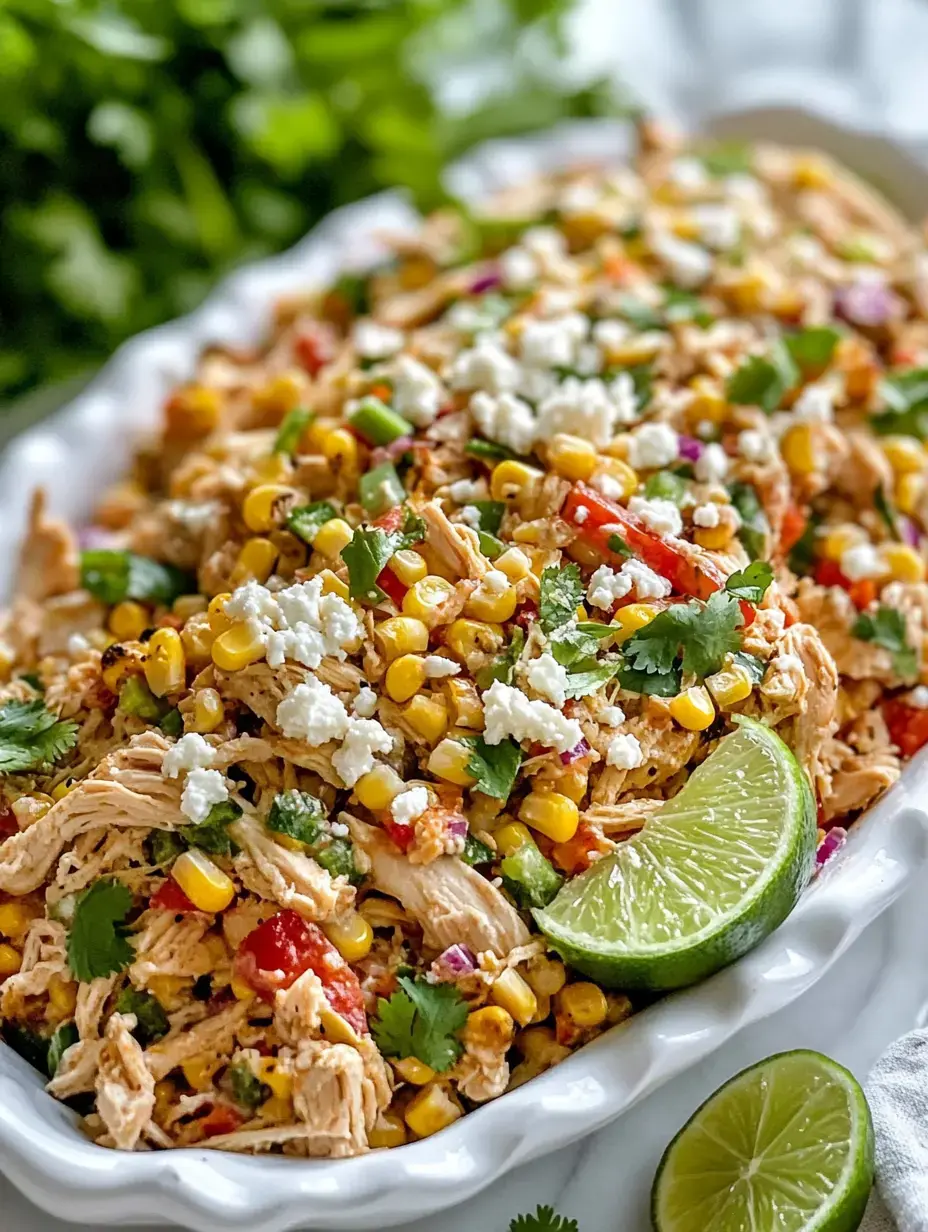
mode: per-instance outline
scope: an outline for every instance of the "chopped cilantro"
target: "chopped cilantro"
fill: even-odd
[[[148,847],[152,864],[160,866],[169,864],[185,850],[186,845],[180,835],[174,831],[152,830],[148,838]]]
[[[80,1037],[76,1024],[72,1021],[61,1024],[55,1031],[48,1042],[47,1053],[47,1072],[50,1077],[54,1077],[59,1067],[63,1055],[73,1044],[77,1043]]]
[[[132,1033],[142,1046],[146,1047],[168,1033],[170,1025],[162,1005],[152,993],[138,990],[132,987],[127,987],[120,994],[116,1002],[116,1011],[125,1014],[135,1014],[138,1023]]]
[[[424,538],[425,527],[422,519],[407,512],[407,516],[402,530],[387,532],[378,527],[361,527],[356,530],[352,539],[342,550],[341,556],[348,568],[349,574],[349,588],[351,597],[376,602],[383,598],[383,592],[377,584],[377,578],[395,552],[411,546]]]
[[[607,543],[609,550],[623,557],[631,557],[634,555],[631,549],[621,536],[617,533],[612,533],[609,537]]]
[[[865,641],[871,642],[891,652],[894,670],[901,678],[912,678],[918,670],[918,658],[915,650],[907,641],[905,620],[903,614],[895,609],[880,605],[875,614],[860,613],[851,630],[853,636]]]
[[[652,364],[639,364],[630,366],[624,369],[631,377],[636,398],[638,411],[643,411],[651,401],[654,374]]]
[[[465,452],[473,456],[491,461],[514,460],[520,456],[506,447],[494,442],[472,437],[465,447]]]
[[[510,1222],[508,1232],[578,1232],[578,1225],[576,1220],[566,1218],[558,1215],[553,1207],[539,1205],[534,1214],[524,1214],[518,1216]]]
[[[691,321],[701,328],[706,328],[713,323],[714,317],[705,301],[691,292],[672,286],[667,286],[664,308],[664,315],[667,322],[671,323]]]
[[[77,737],[77,724],[70,721],[61,721],[39,700],[25,702],[13,700],[0,706],[0,775],[35,769],[53,764],[74,747]]]
[[[274,452],[292,457],[297,451],[302,437],[306,429],[315,417],[314,412],[306,408],[296,407],[288,412],[280,425],[273,447]]]
[[[601,640],[615,634],[617,627],[595,622],[581,622],[567,625],[557,631],[557,637],[549,639],[548,649],[557,662],[564,666],[575,666],[582,660],[596,655]]]
[[[734,572],[726,581],[725,590],[740,600],[744,600],[754,604],[760,603],[773,579],[773,568],[767,561],[755,560],[743,570]]]
[[[307,792],[302,792],[294,789],[276,794],[270,808],[267,821],[268,829],[281,833],[308,845],[318,842],[325,832],[326,812],[324,805],[318,798]]]
[[[744,651],[737,651],[732,656],[733,664],[743,667],[747,672],[753,684],[758,684],[763,680],[766,669],[766,665],[763,660],[754,655]]]
[[[759,559],[766,557],[769,532],[769,525],[756,491],[752,485],[743,483],[733,483],[729,489],[732,504],[738,512],[741,518],[738,536],[745,549],[752,558]]]
[[[614,677],[622,666],[622,659],[618,656],[611,656],[599,661],[585,662],[578,665],[569,675],[565,691],[567,698],[580,698],[595,692]]]
[[[463,851],[460,858],[471,867],[492,862],[494,858],[494,853],[492,849],[472,834],[468,833],[466,837]]]
[[[238,850],[229,835],[227,828],[230,823],[238,819],[242,813],[241,808],[232,801],[222,801],[212,806],[204,821],[196,825],[182,827],[178,832],[186,843],[215,855],[231,855]]]
[[[100,601],[112,605],[127,599],[155,602],[169,607],[180,595],[197,593],[196,581],[192,576],[176,568],[124,550],[114,549],[92,549],[81,552],[81,585]]]
[[[493,659],[489,665],[478,670],[476,677],[476,682],[481,689],[487,689],[496,681],[506,684],[511,684],[514,676],[515,666],[521,655],[524,646],[525,636],[521,627],[515,626],[512,630],[510,642],[507,648]]]
[[[505,502],[486,500],[472,502],[473,507],[477,509],[480,515],[480,530],[493,536],[497,536],[506,508]]]
[[[543,632],[550,633],[571,621],[583,597],[584,589],[578,564],[571,564],[565,567],[551,566],[544,569],[540,582],[539,621]]]
[[[891,374],[882,381],[880,391],[888,409],[871,417],[870,425],[877,434],[899,434],[915,436],[923,442],[928,436],[928,368],[918,368]]]
[[[786,393],[795,386],[799,378],[798,370],[789,352],[782,342],[776,342],[767,356],[751,356],[741,364],[729,378],[726,387],[727,399],[734,404],[757,405],[769,414],[778,409]]]
[[[287,528],[300,539],[311,545],[316,534],[325,522],[338,517],[338,513],[334,506],[328,501],[318,501],[310,504],[293,509],[289,514],[286,521]]]
[[[509,738],[495,745],[488,745],[482,736],[462,737],[462,741],[472,750],[467,767],[468,772],[476,779],[473,789],[497,799],[506,800],[510,794],[522,760],[522,753],[519,745]]]
[[[183,717],[176,707],[170,709],[159,722],[159,727],[165,734],[175,738],[180,736],[184,730]]]
[[[250,1112],[254,1112],[260,1104],[264,1102],[269,1093],[269,1088],[259,1080],[250,1067],[243,1059],[235,1062],[229,1067],[228,1074],[232,1096],[236,1103]]]
[[[682,681],[682,671],[679,661],[675,661],[667,671],[659,673],[649,672],[626,666],[621,667],[618,676],[620,687],[630,692],[661,697],[674,697],[681,691]]]
[[[816,369],[823,368],[831,362],[835,348],[841,336],[839,331],[829,326],[809,326],[789,334],[784,338],[784,344],[794,362],[802,369]]]
[[[98,880],[77,897],[67,943],[68,963],[72,973],[78,981],[88,983],[94,979],[121,971],[130,965],[134,957],[134,950],[127,938],[125,920],[132,906],[132,893],[121,882],[108,878]]]
[[[628,667],[641,671],[664,675],[672,672],[682,648],[682,670],[703,678],[721,669],[725,655],[740,648],[741,640],[738,630],[743,620],[739,604],[734,595],[717,590],[705,604],[695,599],[685,604],[675,604],[661,612],[623,644],[623,650]]]
[[[402,1058],[413,1056],[437,1072],[445,1072],[457,1061],[464,1049],[457,1036],[467,1020],[468,1006],[454,986],[448,983],[430,984],[425,979],[400,976],[398,980],[400,987],[389,999],[378,998],[378,1016],[371,1024],[372,1034],[381,1052],[386,1056]]]

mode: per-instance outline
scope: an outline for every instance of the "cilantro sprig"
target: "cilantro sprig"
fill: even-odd
[[[127,969],[134,957],[134,950],[128,939],[125,921],[132,907],[132,894],[126,886],[114,879],[102,879],[97,881],[77,898],[67,942],[68,964],[74,977],[82,983]]]
[[[70,721],[60,721],[39,699],[27,702],[11,701],[0,707],[0,775],[35,769],[53,764],[75,745],[77,737],[77,724]]]
[[[510,1222],[509,1232],[578,1232],[578,1224],[576,1220],[557,1215],[553,1207],[538,1205],[534,1214],[527,1214],[519,1215]]]
[[[745,360],[728,379],[726,390],[728,400],[734,404],[757,405],[769,414],[778,409],[786,393],[796,385],[799,379],[799,371],[787,347],[782,341],[777,341],[766,356],[754,355]]]
[[[651,688],[636,690],[663,696],[674,695],[665,691],[675,683],[679,692],[680,672],[691,673],[702,679],[720,670],[726,655],[741,649],[741,638],[738,631],[743,621],[739,603],[734,595],[725,591],[716,591],[705,604],[697,600],[671,606],[663,611],[626,641],[623,647],[625,665],[619,678],[624,688],[633,688],[632,681],[647,683],[647,677],[654,677]]]
[[[378,998],[378,1017],[370,1024],[375,1041],[383,1055],[400,1058],[414,1057],[438,1072],[444,1072],[456,1062],[464,1049],[457,1035],[466,1023],[469,1008],[457,989],[449,983],[430,984],[424,979],[399,976],[400,988],[388,999]]]
[[[409,547],[425,538],[425,524],[422,518],[412,515],[408,509],[402,530],[388,532],[378,527],[361,527],[356,530],[352,539],[343,549],[341,555],[349,570],[349,590],[351,597],[363,599],[375,603],[384,598],[384,593],[377,584],[377,579],[395,552]]]
[[[871,417],[870,425],[877,434],[898,434],[915,436],[923,442],[928,436],[928,368],[917,368],[891,374],[881,383],[880,390],[887,409]]]
[[[496,745],[488,745],[481,735],[462,739],[472,751],[466,769],[476,780],[473,788],[495,799],[507,800],[511,792],[522,761],[522,753],[519,745],[509,738]]]
[[[539,622],[543,632],[550,633],[571,621],[583,597],[584,589],[578,564],[572,564],[565,567],[551,566],[545,568],[540,579]]]
[[[169,606],[181,595],[195,593],[197,589],[195,579],[185,572],[174,567],[125,550],[113,549],[94,549],[82,551],[80,561],[81,585],[100,601],[112,606],[127,599],[154,602]]]
[[[773,580],[773,569],[768,561],[755,560],[743,570],[732,573],[726,581],[725,590],[740,600],[744,600],[754,604],[760,603]]]
[[[851,630],[853,636],[861,640],[871,642],[891,652],[894,670],[901,678],[913,678],[917,672],[918,662],[916,650],[908,644],[904,615],[895,609],[880,605],[875,614],[860,613]]]

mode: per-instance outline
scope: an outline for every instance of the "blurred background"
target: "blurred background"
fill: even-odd
[[[689,121],[727,106],[806,99],[857,122],[886,125],[910,141],[928,134],[923,82],[928,60],[928,5],[921,0],[780,0],[774,5],[744,0],[316,0],[0,0],[0,406],[6,411],[0,435],[75,391],[124,337],[194,308],[224,271],[292,244],[332,207],[392,185],[404,187],[422,209],[441,201],[445,165],[483,139],[546,127],[562,118],[623,114],[639,100]]]

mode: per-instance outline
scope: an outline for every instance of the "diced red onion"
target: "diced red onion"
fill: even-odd
[[[446,949],[438,958],[435,963],[436,967],[443,968],[455,975],[463,975],[471,973],[477,969],[477,961],[469,947],[464,944],[456,943]]]
[[[384,446],[379,446],[372,450],[371,457],[372,463],[376,466],[388,461],[394,461],[410,450],[414,442],[412,437],[404,436],[397,439]]]
[[[917,527],[913,521],[904,515],[899,515],[898,520],[899,529],[904,542],[913,547],[918,547],[920,542],[920,535]]]
[[[883,326],[900,313],[902,303],[898,296],[885,284],[878,282],[861,281],[835,291],[834,308],[836,315],[856,325],[867,327]]]
[[[118,545],[119,537],[111,531],[97,526],[89,526],[79,530],[77,535],[79,547],[83,550],[108,549]]]
[[[466,818],[456,816],[449,820],[446,828],[451,835],[456,838],[466,838],[468,831],[468,823]]]
[[[826,863],[845,844],[847,837],[847,830],[837,825],[829,831],[818,847],[816,854],[816,864],[820,867]]]
[[[501,286],[502,280],[500,271],[497,266],[492,266],[474,279],[469,288],[470,293],[476,295],[482,294],[488,291],[496,289]]]
[[[573,748],[559,754],[562,765],[569,765],[589,755],[591,751],[591,747],[585,738],[582,738]]]
[[[680,435],[678,445],[679,455],[689,461],[697,461],[701,455],[705,447],[704,443],[695,438],[685,435]]]

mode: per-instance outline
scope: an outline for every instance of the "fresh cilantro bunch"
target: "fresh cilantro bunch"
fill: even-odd
[[[384,598],[384,593],[377,584],[377,579],[395,552],[412,546],[425,538],[425,524],[422,518],[415,516],[407,508],[402,529],[388,532],[378,527],[361,527],[356,530],[351,541],[343,548],[341,556],[348,568],[349,576],[349,589],[351,597],[375,603]]]
[[[624,688],[660,696],[674,696],[680,689],[682,673],[691,673],[702,679],[720,670],[727,654],[738,651],[741,646],[740,629],[743,619],[738,599],[728,591],[716,591],[704,605],[698,599],[668,607],[626,641],[622,647],[625,663],[619,677]]]
[[[865,641],[871,642],[891,652],[894,671],[904,679],[912,679],[918,672],[918,659],[915,649],[908,643],[905,619],[900,611],[880,604],[875,614],[860,613],[851,630],[853,636]]]
[[[467,1004],[453,985],[445,983],[429,984],[425,979],[399,976],[400,987],[388,1000],[378,999],[378,1017],[370,1024],[375,1040],[383,1055],[401,1058],[414,1057],[438,1072],[444,1072],[456,1062],[464,1049],[457,1035],[466,1023],[468,1012]]]
[[[578,1221],[558,1215],[552,1207],[539,1205],[534,1214],[524,1214],[518,1216],[510,1222],[509,1232],[578,1232]]]
[[[70,721],[59,721],[40,699],[27,702],[11,701],[0,707],[0,775],[36,769],[53,764],[74,747],[77,737],[77,724]]]
[[[76,901],[67,941],[68,964],[74,977],[82,983],[121,971],[128,967],[134,958],[134,950],[128,939],[128,932],[125,922],[133,903],[132,894],[126,886],[114,879],[100,879],[80,895]]]

